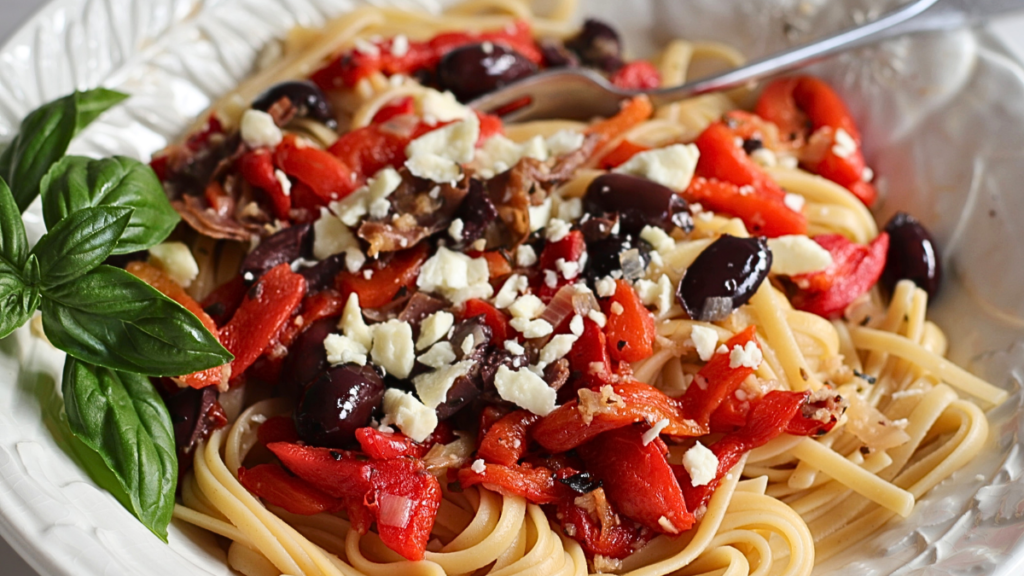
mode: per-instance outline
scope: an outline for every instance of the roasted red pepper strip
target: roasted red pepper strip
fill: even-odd
[[[570,530],[574,539],[578,541],[589,555],[600,555],[611,558],[622,559],[632,554],[648,541],[653,533],[642,530],[640,526],[631,522],[610,523],[604,526],[594,519],[589,512],[576,505],[572,497],[559,502],[557,508],[558,517],[562,526]]]
[[[605,333],[607,340],[607,348],[611,359],[623,362],[636,362],[647,358],[653,354],[654,341],[656,336],[656,328],[653,316],[646,308],[631,284],[625,280],[620,279],[616,281],[615,294],[601,301],[602,309],[607,318]]]
[[[560,240],[547,243],[538,258],[538,268],[540,272],[532,281],[534,293],[546,303],[552,299],[561,287],[576,282],[577,274],[567,279],[557,263],[561,260],[565,263],[578,263],[586,252],[586,244],[582,233],[578,230],[573,230]],[[555,280],[551,285],[546,279],[553,274]]]
[[[239,170],[243,178],[252,185],[264,191],[270,201],[275,217],[287,221],[291,210],[291,194],[285,194],[282,184],[277,178],[272,156],[268,149],[261,149],[248,151],[241,156],[238,161]]]
[[[641,94],[623,103],[619,112],[613,117],[593,123],[587,130],[587,134],[599,136],[598,148],[608,143],[649,118],[653,112],[653,106],[648,97]]]
[[[268,444],[267,448],[274,453],[286,468],[299,477],[307,481],[320,490],[336,498],[352,498],[363,499],[372,487],[370,483],[371,469],[369,462],[361,461],[351,452],[299,445],[294,443],[277,442]]]
[[[687,418],[680,403],[650,385],[634,381],[607,385],[621,398],[622,404],[616,403],[603,410],[595,410],[589,414],[592,419],[587,422],[580,410],[580,400],[574,399],[557,408],[534,426],[531,433],[535,441],[552,453],[564,452],[580,446],[603,432],[620,428],[642,421],[657,422],[663,419],[669,420],[669,426],[662,430],[664,434],[677,437],[700,436],[707,433],[707,428]]]
[[[695,177],[683,195],[689,202],[700,203],[702,207],[710,211],[734,216],[741,219],[751,234],[773,237],[798,234],[806,234],[807,221],[802,212],[795,211],[785,204],[784,200],[752,192],[744,194],[740,186],[720,180]]]
[[[491,335],[490,344],[494,346],[502,346],[504,342],[510,338],[512,333],[509,323],[509,318],[502,312],[486,301],[476,299],[467,300],[464,306],[463,318],[470,318],[482,315],[484,323],[491,329]]]
[[[307,328],[314,323],[324,318],[340,316],[346,302],[337,291],[329,289],[307,296],[303,301],[294,322],[286,323],[275,339],[269,346],[273,348],[277,343],[286,348],[290,348],[296,338]]]
[[[644,430],[637,426],[630,426],[603,433],[578,449],[590,472],[602,481],[605,492],[620,513],[657,532],[675,534],[688,530],[695,522],[694,516],[688,509],[681,490],[671,467],[666,458],[668,450],[663,441],[657,438],[647,443],[643,441]]]
[[[484,436],[477,451],[479,457],[490,463],[512,466],[516,464],[525,454],[529,445],[529,430],[541,417],[524,410],[517,410],[505,416],[493,424]]]
[[[842,413],[834,408],[830,411],[828,402],[819,402],[813,404],[809,403],[798,411],[786,426],[785,433],[796,436],[816,436],[824,434],[833,429]],[[727,433],[732,432],[746,424],[748,415],[753,406],[760,402],[761,397],[741,400],[729,395],[712,415],[711,420],[711,429],[713,433]],[[820,409],[828,409],[831,415],[827,422],[807,416],[804,412]],[[780,393],[803,395],[803,392],[790,392],[776,391]]]
[[[371,270],[372,274],[369,278],[365,277],[363,271],[353,273],[345,271],[338,275],[335,282],[338,290],[342,296],[342,300],[347,302],[349,295],[354,292],[358,295],[361,307],[366,308],[377,308],[391,302],[402,288],[412,289],[419,274],[420,268],[427,257],[427,243],[419,243],[414,247],[394,253],[393,257],[386,262],[380,259],[374,260],[365,269]]]
[[[238,275],[216,288],[202,300],[201,305],[218,326],[224,325],[234,315],[244,298],[248,288],[243,277]]]
[[[343,198],[353,192],[359,186],[352,176],[352,169],[330,152],[318,149],[310,144],[301,142],[293,135],[286,135],[283,141],[274,150],[274,164],[286,174],[306,184],[324,204]]]
[[[706,485],[693,487],[691,478],[683,466],[673,466],[690,510],[695,510],[706,504],[722,479],[746,452],[765,444],[785,431],[788,424],[798,413],[810,392],[798,392],[772,391],[765,395],[751,410],[746,424],[736,432],[728,434],[708,447],[719,460],[715,479]]]
[[[295,443],[299,441],[299,437],[292,418],[284,416],[278,416],[267,419],[257,430],[257,440],[264,446],[274,443],[281,442]]]
[[[262,464],[248,469],[243,467],[238,470],[238,480],[248,491],[262,499],[267,503],[282,508],[291,513],[301,515],[313,515],[325,512],[331,513],[344,509],[345,505],[342,501],[326,494],[300,478],[293,476],[277,464]]]
[[[238,378],[263,352],[296,310],[306,293],[306,281],[302,276],[291,271],[289,264],[285,263],[273,268],[261,277],[252,287],[229,323],[220,330],[221,343],[236,357],[231,364],[231,378]]]
[[[427,452],[429,446],[417,443],[401,433],[386,433],[371,427],[364,427],[356,429],[355,436],[363,452],[372,459],[380,460],[410,456],[420,458]]]
[[[657,88],[661,86],[661,78],[660,73],[656,67],[648,61],[642,60],[634,60],[624,65],[612,74],[610,81],[613,85],[626,90],[648,90]]]
[[[754,369],[742,365],[735,368],[730,368],[730,352],[734,347],[744,348],[748,342],[756,342],[756,326],[751,326],[729,339],[725,344],[729,352],[715,354],[699,371],[681,399],[684,410],[688,417],[703,426],[708,426],[711,416],[715,412],[725,399],[733,395],[745,379],[753,373]]]
[[[611,170],[625,163],[635,155],[639,153],[650,149],[649,147],[634,143],[628,140],[624,140],[604,156],[599,163],[601,168],[605,170]]]
[[[552,471],[543,467],[536,467],[526,464],[507,466],[485,463],[484,472],[477,472],[468,467],[458,470],[458,481],[464,487],[482,484],[487,488],[506,495],[522,496],[532,503],[539,504],[549,504],[559,501],[567,488],[555,481]]]
[[[356,174],[356,184],[361,185],[378,171],[386,167],[398,167],[406,160],[405,148],[415,137],[428,130],[426,126],[400,130],[387,123],[380,125],[371,125],[351,131],[343,135],[329,148],[329,152],[336,157]]]
[[[373,462],[371,482],[373,486],[372,495],[367,497],[367,504],[373,512],[377,523],[377,532],[383,543],[403,557],[412,561],[422,561],[442,497],[441,487],[436,477],[426,471],[422,461],[402,458]]]
[[[812,158],[804,158],[803,165],[808,169],[847,188],[869,207],[876,200],[877,193],[873,186],[864,180],[865,163],[861,149],[861,137],[858,129],[844,102],[828,84],[821,80],[808,76],[796,76],[773,81],[767,85],[756,105],[756,114],[778,125],[784,136],[806,139],[812,144],[816,138],[822,137],[827,140],[820,144],[822,150]],[[844,131],[855,146],[848,149],[839,140],[838,131]],[[808,131],[818,133],[812,136]]]
[[[397,116],[408,115],[415,114],[415,104],[414,99],[410,96],[398,98],[387,103],[380,108],[371,120],[371,124],[380,124],[388,121]]]
[[[792,277],[793,281],[801,290],[791,299],[795,308],[829,318],[840,317],[847,306],[877,283],[885,266],[889,242],[888,234],[883,232],[867,246],[857,244],[840,235],[819,235],[813,239],[832,254],[833,263],[826,270]]]
[[[558,392],[566,391],[570,396],[562,398],[560,403],[564,403],[576,395],[578,388],[590,388],[595,389],[608,382],[612,374],[611,362],[608,354],[607,341],[603,331],[596,323],[588,318],[584,318],[584,329],[582,333],[566,356],[569,362],[569,367],[572,373],[570,381],[573,386],[565,386]]]

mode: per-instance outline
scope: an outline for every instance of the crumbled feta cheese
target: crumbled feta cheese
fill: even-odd
[[[692,487],[697,487],[706,485],[713,481],[717,473],[719,462],[717,457],[713,452],[698,441],[697,443],[684,454],[682,463],[687,472],[690,475]]]
[[[529,206],[528,209],[531,233],[546,227],[551,217],[552,201],[550,197],[544,200],[539,206]]]
[[[778,163],[777,157],[773,151],[767,148],[762,147],[754,151],[750,156],[753,161],[760,166],[766,168],[770,168],[775,167]]]
[[[448,392],[457,378],[467,375],[475,362],[469,360],[465,360],[455,364],[441,367],[433,371],[416,376],[413,381],[418,396],[427,408],[435,408],[446,401]]]
[[[373,43],[361,38],[357,38],[354,42],[354,47],[355,51],[368,56],[379,56],[380,50],[378,46]]]
[[[553,270],[544,270],[544,281],[546,286],[553,289],[557,287],[558,283],[558,274]]]
[[[580,218],[583,214],[582,207],[582,202],[580,198],[572,198],[568,199],[563,199],[559,204],[557,216],[560,219],[567,221],[574,221]]]
[[[595,288],[598,296],[604,298],[614,296],[616,289],[616,283],[614,279],[606,276],[606,277],[598,279],[595,283]]]
[[[510,340],[505,341],[503,345],[506,351],[512,354],[517,356],[525,354],[525,348],[515,340]]]
[[[537,256],[535,251],[529,244],[522,244],[517,248],[516,255],[516,264],[520,267],[530,267],[537,263]]]
[[[489,269],[485,258],[472,258],[460,252],[454,252],[442,246],[438,251],[423,264],[416,284],[422,291],[439,293],[456,305],[473,298],[489,298],[494,293],[489,281]]]
[[[350,227],[358,225],[361,219],[367,214],[369,201],[367,188],[364,186],[343,199],[339,201],[331,202],[328,206],[331,211],[346,225]]]
[[[351,363],[362,365],[366,363],[368,350],[360,343],[353,339],[343,335],[337,334],[329,334],[324,341],[324,346],[327,353],[327,361],[332,365]]]
[[[614,171],[643,177],[675,190],[683,190],[687,188],[693,176],[699,156],[699,149],[693,144],[674,144],[667,147],[644,151],[635,155]]]
[[[805,204],[805,198],[800,195],[792,193],[786,193],[784,197],[784,204],[794,212],[801,212]]]
[[[525,294],[516,299],[514,303],[508,307],[509,313],[515,318],[533,319],[539,317],[546,307],[541,299],[535,295],[531,294]]]
[[[408,37],[403,34],[399,34],[392,39],[390,51],[393,56],[400,58],[404,57],[408,53],[410,45],[409,42]]]
[[[556,393],[542,378],[527,369],[520,369],[514,372],[502,364],[495,375],[494,384],[499,396],[503,399],[524,408],[537,415],[545,416],[555,409]]]
[[[470,468],[474,472],[478,474],[483,474],[486,469],[486,465],[483,459],[476,459],[472,464]]]
[[[835,132],[833,143],[831,150],[835,155],[841,158],[847,158],[856,153],[857,149],[857,143],[848,132],[841,128]]]
[[[762,363],[763,356],[761,351],[755,341],[748,341],[745,346],[735,345],[730,352],[730,361],[729,366],[732,370],[741,366],[749,368],[755,369]]]
[[[510,306],[516,299],[520,291],[520,279],[526,279],[516,274],[512,274],[503,284],[494,298],[494,306],[499,309],[504,309]]]
[[[275,170],[275,178],[278,182],[281,187],[282,191],[285,196],[290,196],[291,192],[292,185],[291,181],[283,171],[279,170]]]
[[[584,330],[584,324],[583,317],[578,314],[575,314],[570,322],[570,332],[577,336],[581,336]]]
[[[443,341],[436,343],[426,352],[417,358],[420,363],[433,368],[440,368],[452,364],[456,358],[451,342]]]
[[[564,155],[579,149],[583,145],[585,138],[583,133],[575,131],[562,129],[546,138],[545,143],[550,155],[555,156]]]
[[[370,204],[368,210],[370,217],[377,220],[381,220],[385,218],[390,211],[391,205],[389,201],[385,199],[375,199]]]
[[[350,273],[354,273],[360,270],[365,263],[366,257],[358,246],[355,246],[345,249],[345,262],[346,268]]]
[[[183,242],[166,242],[152,246],[149,250],[149,262],[163,271],[181,287],[188,288],[198,275],[199,269],[191,251]]]
[[[661,431],[668,427],[670,423],[667,418],[658,421],[651,425],[651,428],[644,432],[642,436],[642,442],[644,446],[648,445],[660,435]]]
[[[374,362],[396,377],[402,379],[408,377],[414,365],[415,355],[411,325],[407,322],[394,319],[373,326],[373,345],[371,351],[371,355]]]
[[[473,334],[469,333],[463,340],[461,347],[464,357],[470,355],[476,346],[475,338]]]
[[[546,336],[552,333],[553,327],[547,321],[539,319],[533,320],[526,318],[518,317],[520,318],[514,318],[510,321],[510,325],[515,329],[521,333],[527,338],[537,338]]]
[[[661,274],[656,285],[656,290],[653,305],[657,308],[659,317],[664,317],[668,315],[673,303],[675,291],[672,282],[666,274]]]
[[[728,354],[729,350],[726,344],[722,343],[716,350],[716,354]]]
[[[425,87],[415,100],[416,113],[423,118],[427,124],[433,125],[439,122],[447,122],[466,119],[473,114],[472,110],[460,103],[450,91],[442,92]]]
[[[571,261],[567,261],[563,258],[558,258],[555,263],[556,267],[565,279],[570,280],[576,278],[579,272],[580,266],[579,262]]]
[[[442,338],[454,324],[454,317],[450,312],[444,311],[438,311],[428,316],[421,322],[419,337],[416,344],[417,350],[422,350],[430,346]]]
[[[710,360],[714,354],[715,348],[718,342],[718,334],[714,329],[697,325],[693,325],[691,333],[691,340],[693,341],[700,360],[706,362]]]
[[[463,237],[464,223],[461,218],[455,218],[451,223],[448,228],[448,233],[451,238],[457,242],[462,241]]]
[[[437,182],[456,182],[461,175],[461,165],[472,160],[476,142],[479,136],[479,121],[474,113],[464,119],[427,133],[413,141],[405,149],[408,160],[404,163],[413,175]]]
[[[610,310],[611,314],[615,315],[619,315],[624,312],[624,308],[621,303],[616,301],[611,303]]]
[[[601,312],[597,310],[591,310],[588,314],[588,318],[597,324],[599,327],[604,328],[606,324],[607,320],[606,315]]]
[[[646,225],[641,232],[640,237],[651,245],[657,252],[666,252],[672,250],[676,245],[675,240],[659,227]]]
[[[249,109],[243,114],[240,126],[240,132],[243,142],[251,148],[276,147],[283,139],[283,135],[270,114],[259,110]]]
[[[869,167],[865,166],[862,172],[862,181],[867,182],[871,182],[874,178],[874,171]]]
[[[549,220],[545,229],[545,236],[549,242],[557,242],[565,238],[571,230],[571,224],[563,220],[556,218],[554,218]]]
[[[834,263],[830,252],[809,237],[802,235],[786,235],[768,240],[768,246],[772,254],[771,273],[778,275],[785,275],[789,276],[825,270]]]
[[[385,391],[383,403],[386,420],[394,424],[406,435],[418,443],[427,439],[437,426],[438,420],[435,410],[426,406],[411,394],[394,388],[390,388]]]
[[[543,365],[547,365],[552,363],[565,356],[570,351],[578,336],[567,334],[561,334],[552,337],[546,345],[541,350],[539,357],[539,363]]]
[[[356,238],[349,228],[339,218],[332,214],[325,208],[321,208],[320,218],[313,225],[314,240],[313,245],[313,254],[318,260],[322,260],[351,248],[358,249],[359,245]]]

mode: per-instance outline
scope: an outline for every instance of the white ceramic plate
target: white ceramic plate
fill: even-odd
[[[950,334],[952,358],[996,384],[1016,390],[1024,375],[1024,245],[1014,232],[1024,217],[1024,156],[1024,70],[989,33],[963,31],[900,40],[839,57],[813,70],[838,86],[858,117],[882,193],[881,217],[903,208],[921,217],[945,249],[947,282],[931,316]],[[0,49],[0,139],[9,139],[20,118],[39,104],[76,89],[102,85],[134,94],[133,98],[94,124],[73,144],[73,152],[95,155],[122,154],[144,159],[176,135],[217,96],[246,76],[260,46],[296,24],[312,25],[361,3],[357,0],[53,0]],[[154,537],[80,470],[53,424],[62,416],[58,384],[63,356],[22,330],[0,342],[0,533],[43,575],[145,574],[175,576],[230,573],[211,537],[181,525],[172,526],[169,547]],[[873,539],[818,569],[822,573],[867,574],[908,573],[1017,574],[1024,551],[1018,543],[1024,531],[1024,456],[1021,449],[1020,392],[992,414],[990,449],[922,500],[908,520],[886,527]],[[885,0],[743,0],[635,1],[591,0],[583,10],[618,23],[632,52],[640,55],[675,36],[729,41],[752,57],[851,24],[856,17],[886,9]],[[43,232],[37,207],[25,216],[34,240]],[[390,4],[439,8],[430,0],[395,1]]]

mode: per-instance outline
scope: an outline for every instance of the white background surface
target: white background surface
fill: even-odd
[[[23,23],[39,6],[43,4],[45,0],[0,0],[0,46],[5,41],[7,37]],[[1003,18],[993,23],[993,27],[1000,38],[1007,42],[1020,59],[1024,59],[1024,15]],[[4,576],[38,576],[4,541],[0,540],[0,573]]]

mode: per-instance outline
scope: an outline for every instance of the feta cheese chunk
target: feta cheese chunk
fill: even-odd
[[[657,227],[646,225],[641,232],[640,237],[651,245],[657,252],[666,252],[672,250],[676,245],[675,240],[662,229]]]
[[[787,235],[767,240],[768,246],[772,253],[772,260],[771,273],[778,275],[785,275],[789,276],[825,270],[834,263],[830,252],[809,237],[801,235]]]
[[[408,377],[414,365],[415,355],[412,337],[412,328],[408,322],[393,319],[384,323],[373,325],[373,342],[371,353],[374,362],[396,377],[402,379]]]
[[[240,125],[240,132],[243,142],[251,148],[276,147],[283,139],[283,135],[270,114],[259,110],[249,109],[243,114]]]
[[[551,217],[552,205],[551,197],[544,200],[539,206],[529,206],[528,209],[531,233],[546,227]]]
[[[503,364],[497,371],[494,381],[495,387],[501,398],[528,410],[533,413],[544,417],[555,409],[556,393],[542,378],[524,367],[514,372]]]
[[[553,332],[553,328],[550,323],[544,320],[538,319],[533,320],[521,317],[517,317],[510,320],[510,325],[529,339],[547,336]]]
[[[557,242],[565,238],[571,230],[571,224],[563,220],[556,218],[548,220],[545,230],[545,236],[549,242]]]
[[[718,334],[714,329],[703,326],[693,325],[691,333],[691,340],[693,341],[700,360],[706,362],[710,360],[715,353],[715,349],[718,343]]]
[[[667,418],[658,421],[651,425],[651,428],[644,432],[642,436],[642,442],[645,447],[656,439],[660,434],[662,430],[669,426],[670,422]]]
[[[447,122],[465,119],[474,114],[471,109],[458,102],[452,92],[448,91],[442,93],[434,89],[426,88],[415,98],[414,104],[417,115],[421,116],[427,124],[433,125],[439,122]],[[393,42],[398,43],[398,36]],[[408,39],[404,42],[408,47]]]
[[[428,351],[418,357],[418,361],[427,366],[438,369],[451,364],[455,361],[456,357],[451,342],[438,342],[431,347]]]
[[[857,143],[848,132],[841,128],[834,134],[834,143],[831,150],[835,155],[841,158],[847,158],[856,153],[857,149]]]
[[[373,332],[363,319],[362,312],[357,294],[353,292],[349,297],[346,302],[339,325],[345,335],[358,343],[367,350],[371,349],[373,338]]]
[[[565,356],[571,350],[573,345],[579,336],[568,334],[561,334],[552,337],[546,345],[541,350],[539,357],[539,363],[545,366],[552,363]]]
[[[418,396],[425,406],[434,409],[447,399],[447,394],[457,378],[467,375],[475,362],[469,360],[465,360],[452,365],[441,367],[431,372],[422,374],[414,378],[413,382]]]
[[[607,276],[597,280],[595,283],[596,294],[600,297],[605,298],[614,296],[616,289],[616,285],[615,280]]]
[[[416,344],[417,350],[423,350],[430,346],[442,338],[454,324],[454,317],[450,312],[444,311],[438,311],[425,318],[421,323],[420,328],[420,334]]]
[[[473,158],[476,142],[479,136],[479,121],[474,113],[462,120],[427,133],[411,142],[405,149],[407,159],[405,165],[413,175],[441,183],[457,181],[461,175],[461,165],[470,162]]]
[[[427,407],[411,394],[391,387],[385,391],[383,402],[386,422],[393,423],[406,435],[418,443],[427,439],[437,426],[438,420],[434,409]]]
[[[762,363],[763,356],[761,351],[755,341],[748,341],[745,346],[735,345],[730,352],[730,361],[729,366],[732,370],[741,366],[749,368],[755,369]]]
[[[516,251],[516,264],[521,267],[529,267],[534,265],[537,261],[537,256],[535,251],[529,244],[521,244]]]
[[[545,139],[545,144],[551,156],[558,156],[570,153],[582,147],[585,139],[583,133],[571,130],[564,129],[556,132]]]
[[[472,464],[470,468],[474,472],[478,474],[483,474],[486,470],[486,465],[483,459],[476,459]]]
[[[683,190],[687,188],[693,176],[699,156],[699,151],[694,144],[674,144],[667,147],[644,151],[635,155],[615,170],[617,172],[643,177],[675,190]]]
[[[333,255],[338,254],[352,248],[359,250],[359,243],[349,227],[327,209],[322,207],[320,213],[320,217],[313,225],[314,240],[313,245],[313,254],[316,259],[323,260]]]
[[[184,288],[188,288],[198,275],[199,268],[190,249],[182,242],[166,242],[150,247],[149,252],[149,259],[150,263],[164,271],[171,279]]]
[[[454,252],[442,246],[423,264],[416,284],[421,290],[440,294],[457,305],[474,298],[489,298],[494,292],[489,282],[489,269],[485,258],[472,258],[460,252]]]
[[[366,365],[368,349],[355,340],[346,336],[338,334],[329,334],[324,341],[324,346],[327,353],[327,360],[332,365],[351,363],[362,365]]]
[[[528,294],[518,297],[513,304],[508,307],[509,313],[515,318],[534,319],[541,315],[545,309],[545,305],[541,299],[535,295],[531,294]]]
[[[719,462],[717,457],[713,452],[698,441],[695,445],[684,454],[682,463],[687,472],[690,475],[692,487],[697,487],[706,485],[713,481],[717,473]]]

